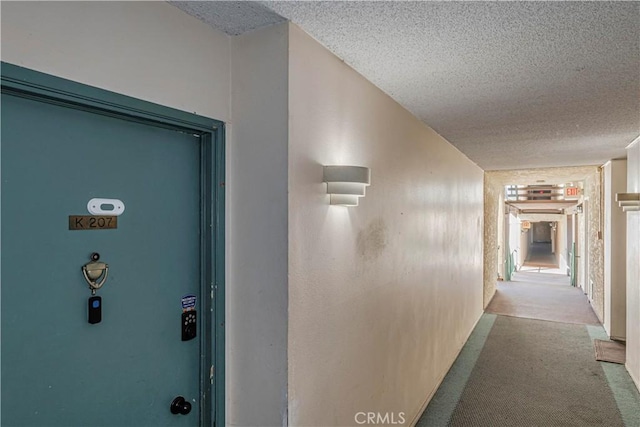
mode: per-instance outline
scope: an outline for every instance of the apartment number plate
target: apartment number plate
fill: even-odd
[[[113,229],[117,229],[117,216],[105,216],[83,215],[69,215],[69,230],[90,230]]]

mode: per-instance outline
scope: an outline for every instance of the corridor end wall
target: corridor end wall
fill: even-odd
[[[290,25],[289,102],[289,421],[291,425],[355,425],[356,413],[376,411],[415,421],[452,364],[482,312],[483,171],[459,151],[295,25]],[[357,165],[371,167],[371,184],[358,207],[330,206],[322,176],[322,165]]]

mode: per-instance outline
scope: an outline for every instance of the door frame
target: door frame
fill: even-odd
[[[200,217],[200,292],[199,315],[200,343],[200,365],[199,380],[200,426],[225,425],[225,251],[225,124],[220,121],[130,97],[7,63],[1,61],[1,93],[12,95],[149,125],[197,134],[200,138],[200,182],[201,194]]]

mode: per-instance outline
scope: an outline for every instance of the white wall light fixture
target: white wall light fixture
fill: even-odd
[[[365,187],[370,185],[370,169],[366,167],[354,166],[341,166],[334,165],[323,167],[323,182],[327,182],[327,193],[330,194],[330,205],[354,206],[358,206],[359,198],[365,196]]]
[[[623,209],[623,212],[636,211],[640,211],[640,193],[616,193],[615,200],[619,203],[619,207]]]

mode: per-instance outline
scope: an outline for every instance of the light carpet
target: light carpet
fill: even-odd
[[[456,427],[461,426],[551,426],[574,427],[595,426],[623,427],[624,424],[600,363],[593,358],[592,342],[585,325],[571,324],[498,316],[448,425]]]

